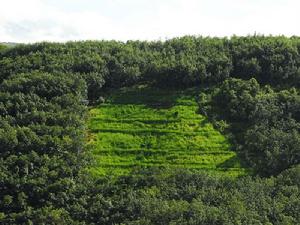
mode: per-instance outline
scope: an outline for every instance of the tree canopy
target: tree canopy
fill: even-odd
[[[146,42],[140,41],[119,42],[115,41],[87,41],[81,42],[24,44],[9,48],[0,45],[0,224],[186,224],[237,225],[242,224],[283,225],[300,223],[299,165],[300,159],[300,38],[254,36],[225,38],[215,38],[187,36],[163,41]],[[110,90],[138,84],[144,84],[165,89],[183,89],[194,86],[197,90],[198,111],[214,123],[215,127],[229,137],[236,151],[254,171],[253,175],[235,179],[211,176],[205,173],[196,173],[186,170],[174,170],[167,174],[163,168],[141,168],[129,175],[117,177],[93,177],[88,171],[92,161],[86,142],[87,101],[92,104]]]

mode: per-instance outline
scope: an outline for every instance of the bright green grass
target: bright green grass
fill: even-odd
[[[235,152],[231,151],[231,146],[227,139],[216,130],[213,127],[204,116],[197,114],[197,105],[194,97],[196,94],[194,90],[178,91],[171,91],[142,88],[130,88],[120,90],[110,94],[105,104],[99,106],[90,110],[89,129],[89,143],[93,150],[97,165],[90,170],[95,174],[100,175],[108,175],[106,174],[119,175],[126,174],[138,167],[155,167],[184,168],[196,171],[206,171],[210,173],[233,176],[245,175],[249,171],[242,167],[239,159]]]

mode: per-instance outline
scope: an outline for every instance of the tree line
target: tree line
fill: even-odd
[[[76,73],[87,81],[89,89],[89,98],[96,98],[100,88],[115,88],[132,85],[138,82],[149,82],[161,87],[189,87],[202,84],[214,84],[219,83],[230,77],[244,79],[255,78],[259,83],[276,85],[282,87],[294,86],[298,87],[300,79],[300,58],[299,54],[300,46],[300,39],[296,37],[289,38],[283,37],[270,37],[258,36],[223,38],[215,38],[186,36],[186,37],[172,39],[164,42],[159,41],[153,42],[129,41],[125,43],[114,41],[99,41],[69,42],[65,44],[53,43],[39,43],[28,45],[21,45],[1,51],[0,58],[1,81],[5,79],[12,74],[31,72],[37,70],[52,73],[60,72],[67,73]]]

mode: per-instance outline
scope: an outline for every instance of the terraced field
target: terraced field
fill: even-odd
[[[205,170],[209,172],[237,176],[247,173],[247,169],[241,167],[240,162],[235,152],[231,151],[229,141],[216,130],[213,127],[204,116],[197,114],[197,105],[195,99],[196,94],[194,90],[177,91],[166,91],[143,88],[139,88],[123,89],[110,94],[105,103],[97,107],[90,110],[89,131],[89,143],[93,150],[94,157],[96,158],[97,164],[91,171],[98,175],[103,175],[107,174],[118,175],[125,174],[138,167],[160,167],[185,168],[197,171],[201,170]]]

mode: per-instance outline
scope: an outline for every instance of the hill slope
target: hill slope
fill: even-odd
[[[227,139],[216,130],[213,127],[204,116],[196,113],[198,107],[194,98],[195,94],[193,90],[183,91],[172,91],[158,90],[143,88],[131,88],[112,93],[107,99],[106,103],[90,110],[89,131],[89,142],[92,147],[94,156],[97,160],[97,166],[91,170],[97,174],[122,174],[127,173],[137,166],[146,167],[165,167],[186,168],[196,170],[206,170],[215,173],[224,173],[235,176],[244,174],[246,169],[241,168],[239,160],[235,152],[230,150],[230,145]]]

